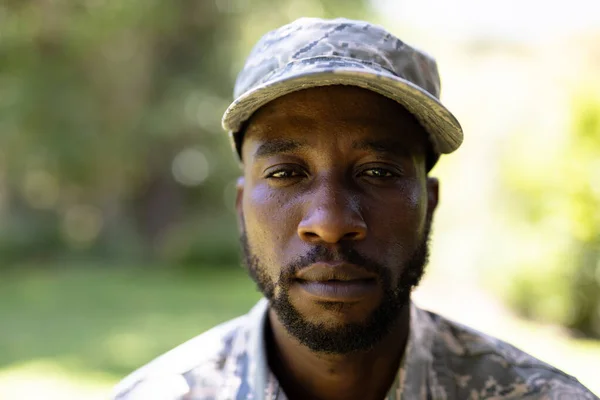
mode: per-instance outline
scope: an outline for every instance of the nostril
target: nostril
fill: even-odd
[[[313,232],[304,232],[303,235],[304,235],[306,239],[316,239],[320,236],[319,235]]]
[[[343,239],[352,240],[357,239],[362,235],[358,232],[349,232],[344,235]]]

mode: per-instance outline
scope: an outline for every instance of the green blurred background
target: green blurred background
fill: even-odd
[[[0,12],[0,399],[51,399],[105,398],[114,384],[127,373],[165,351],[220,322],[245,312],[260,297],[239,265],[237,228],[232,206],[238,166],[219,121],[231,98],[233,81],[252,45],[264,32],[302,16],[342,16],[380,22],[404,40],[433,54],[440,64],[444,100],[465,128],[465,143],[457,153],[443,158],[433,172],[441,181],[441,204],[433,232],[432,257],[426,279],[414,295],[416,303],[509,341],[572,374],[600,395],[600,199],[600,4],[592,0],[573,0],[566,4],[530,0],[489,3],[473,0],[372,0],[170,0],[2,0]]]

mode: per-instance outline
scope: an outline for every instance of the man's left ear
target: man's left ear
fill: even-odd
[[[428,202],[427,213],[429,218],[432,218],[434,212],[437,207],[439,199],[439,182],[437,178],[431,177],[427,177],[427,204]]]

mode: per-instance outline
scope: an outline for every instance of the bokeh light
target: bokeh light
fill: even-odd
[[[200,149],[194,148],[186,148],[177,154],[173,160],[172,165],[172,172],[176,181],[185,186],[196,186],[202,184],[209,174],[209,163],[204,153]]]
[[[89,205],[76,205],[68,208],[63,216],[62,231],[65,239],[72,247],[79,248],[84,248],[91,245],[93,241],[97,238],[103,224],[103,218],[101,210],[97,207]]]
[[[23,182],[23,195],[32,207],[40,209],[52,209],[56,204],[59,197],[59,185],[55,176],[45,170],[37,169],[39,170],[31,170],[26,172]]]

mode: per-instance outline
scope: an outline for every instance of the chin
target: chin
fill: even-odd
[[[332,301],[310,298],[305,298],[295,297],[291,304],[306,322],[332,328],[345,326],[349,324],[364,324],[368,321],[380,304],[380,299],[364,299],[351,302],[345,301]]]

